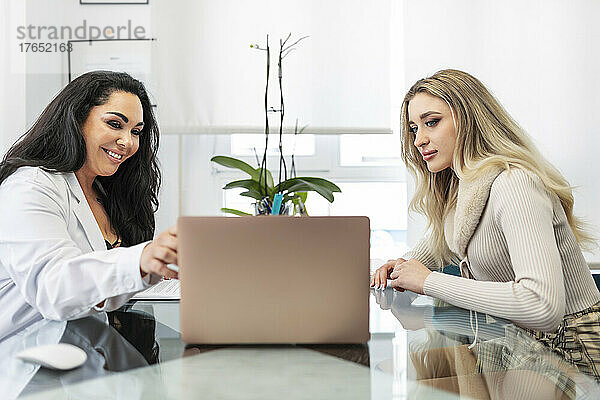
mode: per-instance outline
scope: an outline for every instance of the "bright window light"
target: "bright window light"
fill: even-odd
[[[256,152],[261,159],[264,151],[265,138],[264,134],[231,134],[231,153],[235,156],[254,156]],[[308,134],[295,135],[285,134],[282,140],[284,155],[311,156],[315,154],[315,139],[314,135]],[[267,154],[275,156],[279,154],[279,135],[274,132],[269,135],[268,149]]]
[[[397,134],[387,135],[370,134],[368,135],[341,135],[340,140],[340,166],[394,166],[403,165],[400,157],[401,151],[400,141]]]

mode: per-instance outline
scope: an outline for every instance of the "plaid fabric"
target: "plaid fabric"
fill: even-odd
[[[524,370],[536,372],[547,379],[563,392],[568,399],[583,398],[589,398],[586,388],[581,386],[577,388],[573,378],[577,371],[587,374],[600,383],[600,376],[598,372],[600,368],[600,302],[585,310],[565,316],[557,332],[553,333],[548,333],[525,329],[510,325],[506,327],[506,333],[504,337],[479,343],[476,348],[477,356],[476,370],[481,373],[514,370]],[[549,349],[561,356],[560,358],[548,353]]]
[[[475,349],[477,356],[476,372],[481,373],[490,373],[508,371],[529,371],[534,372],[543,377],[558,389],[569,399],[576,399],[576,385],[571,377],[576,373],[576,369],[563,359],[551,355],[544,344],[532,338],[520,328],[510,324],[506,329],[506,333],[504,337],[478,343]]]
[[[534,338],[560,355],[569,362],[577,367],[579,371],[595,378],[597,382],[600,382],[600,302],[587,309],[565,316],[556,333],[547,333],[530,330],[523,330]]]

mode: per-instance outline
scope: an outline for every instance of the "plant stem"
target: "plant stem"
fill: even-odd
[[[260,160],[257,153],[256,148],[257,147],[253,147],[253,151],[257,162],[258,167],[260,168],[261,165]]]
[[[280,38],[280,47],[278,61],[278,76],[280,95],[280,115],[279,138],[279,149],[280,153],[279,168],[279,176],[278,183],[281,184],[282,168],[284,172],[284,180],[287,180],[287,168],[285,160],[283,154],[282,143],[283,127],[285,111],[282,83],[282,58],[283,48],[285,44],[292,34],[290,33],[284,41]]]
[[[264,101],[265,113],[265,147],[262,162],[260,166],[261,168],[259,178],[259,187],[261,188],[261,195],[268,197],[267,170],[267,161],[268,139],[269,131],[268,108],[268,89],[269,85],[270,65],[270,56],[269,37],[267,33],[266,42],[267,61],[266,70],[266,81]],[[263,179],[263,173],[264,175],[264,186],[262,185]],[[264,189],[264,193],[262,193],[263,187]]]
[[[294,139],[292,152],[291,159],[291,165],[290,178],[295,178],[296,176],[295,155],[296,145],[298,130],[298,118],[296,118],[295,122],[294,135]]]

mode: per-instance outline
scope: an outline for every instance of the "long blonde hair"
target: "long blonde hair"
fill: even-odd
[[[402,139],[402,159],[416,179],[416,191],[409,205],[410,210],[424,214],[428,220],[428,228],[431,232],[432,248],[436,257],[445,265],[456,261],[446,243],[443,226],[445,217],[456,203],[459,179],[471,180],[495,167],[508,170],[512,167],[518,167],[534,174],[540,178],[548,192],[555,194],[559,198],[577,242],[584,247],[593,243],[594,238],[585,232],[583,223],[573,215],[573,200],[572,188],[556,168],[549,163],[539,152],[526,132],[516,123],[502,106],[478,79],[463,71],[447,69],[436,72],[430,77],[418,80],[406,93],[402,106],[401,117]],[[408,104],[417,93],[426,93],[444,100],[450,107],[454,121],[457,136],[452,163],[453,167],[436,173],[431,173],[418,150],[414,145],[408,122]]]

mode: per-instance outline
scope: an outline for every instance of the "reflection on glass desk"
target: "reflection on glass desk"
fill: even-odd
[[[179,338],[179,303],[138,301],[113,312],[68,322],[40,321],[19,334],[0,342],[0,381],[3,385],[1,398],[60,399],[196,399],[200,398],[251,399],[366,399],[449,399],[460,398],[495,399],[600,399],[600,389],[596,382],[541,345],[509,322],[441,304],[428,297],[387,290],[370,292],[370,323],[371,339],[368,345],[254,346],[186,346]],[[59,342],[75,344],[87,352],[88,359],[82,367],[69,371],[52,371],[17,360],[14,355],[25,348]]]

